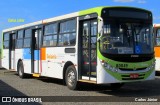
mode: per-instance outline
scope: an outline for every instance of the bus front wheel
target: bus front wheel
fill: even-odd
[[[24,78],[25,76],[24,70],[23,63],[21,60],[18,64],[18,74],[20,78]]]
[[[65,81],[68,88],[72,90],[76,90],[77,88],[77,75],[76,70],[74,66],[69,66],[66,71],[65,76]]]

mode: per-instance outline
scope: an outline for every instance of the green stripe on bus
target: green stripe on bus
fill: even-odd
[[[79,12],[79,16],[87,15],[88,14],[97,13],[99,17],[100,15],[101,17],[101,10],[104,8],[120,8],[118,7],[127,8],[131,8],[128,6],[99,6],[101,7],[92,8],[80,11]],[[149,10],[141,9],[143,8],[130,7],[133,8],[147,11]]]
[[[101,17],[101,11],[103,7],[95,7],[97,8],[86,9],[88,10],[83,10],[79,12],[79,16],[87,15],[88,14],[97,13],[99,17],[100,15]]]

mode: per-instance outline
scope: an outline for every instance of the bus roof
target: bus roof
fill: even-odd
[[[38,25],[43,24],[44,24],[60,20],[70,18],[84,15],[97,12],[100,17],[101,11],[104,7],[105,8],[121,8],[119,7],[126,8],[133,8],[142,10],[150,12],[150,11],[140,8],[133,7],[121,6],[99,6],[101,7],[97,7],[84,10],[77,12],[72,13],[64,15],[51,18],[43,20],[42,20],[35,22],[31,23],[18,26],[6,29],[1,32],[5,33],[3,32],[8,32],[18,30],[29,27]]]
[[[81,11],[68,14],[55,17],[46,19],[31,23],[18,26],[6,29],[5,29],[2,31],[3,33],[6,32],[17,30],[29,27],[38,25],[52,22],[60,20],[74,17],[83,15],[91,13],[98,11],[99,11],[100,8],[100,10],[104,7],[94,7],[96,8],[92,8],[84,10]]]
[[[43,20],[42,20],[35,22],[27,24],[22,25],[15,27],[10,28],[3,30],[3,32],[7,32],[17,30],[24,28],[31,27],[29,26],[34,26],[47,23],[57,21],[63,19],[65,19],[74,17],[78,16],[78,12],[73,13],[64,15],[51,18]],[[66,18],[66,17],[67,17],[68,18]]]

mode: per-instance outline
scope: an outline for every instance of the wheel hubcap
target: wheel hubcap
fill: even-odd
[[[68,84],[71,86],[73,86],[75,82],[75,75],[73,71],[70,71],[68,74]]]

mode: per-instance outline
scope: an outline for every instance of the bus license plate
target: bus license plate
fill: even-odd
[[[130,74],[130,78],[138,78],[139,76],[139,74]]]

